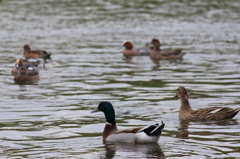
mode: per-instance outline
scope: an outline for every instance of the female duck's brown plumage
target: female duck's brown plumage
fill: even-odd
[[[15,81],[32,81],[39,80],[39,76],[38,72],[34,71],[28,72],[27,74],[27,69],[23,66],[22,65],[19,69],[18,73],[14,78]]]
[[[179,59],[183,57],[186,53],[183,53],[182,50],[161,50],[159,49],[161,45],[160,41],[157,39],[152,39],[151,43],[154,45],[154,49],[153,50],[150,54],[150,58],[154,60],[170,60]]]
[[[11,72],[13,75],[17,75],[20,67],[23,66],[27,69],[27,74],[30,73],[28,74],[32,74],[32,71],[34,71],[38,73],[38,68],[37,70],[38,62],[32,62],[24,61],[24,63],[21,59],[17,59],[15,63],[15,67],[11,70]]]
[[[240,108],[235,109],[227,107],[216,107],[206,108],[195,110],[192,109],[189,103],[188,98],[188,94],[187,90],[183,87],[179,87],[175,96],[173,97],[180,97],[181,103],[179,114],[179,118],[183,120],[217,120],[232,119],[240,110]]]
[[[26,58],[26,59],[33,58],[41,58],[45,59],[50,58],[51,53],[49,53],[43,50],[31,50],[29,45],[24,45],[24,54]]]
[[[152,50],[150,46],[148,47],[149,46],[144,47],[140,47],[140,48],[133,49],[133,46],[131,42],[129,41],[125,41],[124,40],[123,45],[125,48],[124,52],[123,50],[123,55],[126,56],[141,56],[148,55],[146,56],[150,55],[150,54]]]

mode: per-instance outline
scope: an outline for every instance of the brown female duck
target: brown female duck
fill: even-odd
[[[206,108],[195,110],[192,109],[189,103],[188,98],[188,94],[187,90],[183,87],[179,87],[175,96],[173,97],[180,97],[181,103],[179,114],[179,118],[183,120],[194,120],[192,121],[201,120],[217,120],[232,119],[240,110],[240,108],[232,109],[234,108],[224,107],[216,107]]]
[[[179,59],[183,57],[186,53],[183,53],[182,50],[161,50],[159,49],[161,45],[160,41],[157,39],[152,39],[151,43],[155,46],[154,47],[153,51],[151,51],[150,56],[151,59],[156,60],[170,60]]]
[[[41,58],[45,59],[50,58],[51,54],[52,53],[49,53],[43,50],[31,50],[29,45],[24,45],[24,54],[26,58],[26,59],[33,58]]]
[[[34,71],[28,72],[27,74],[27,69],[23,66],[22,66],[20,67],[19,68],[18,74],[14,77],[15,82],[16,81],[32,81],[39,80],[39,76],[38,72]]]
[[[147,56],[150,55],[151,52],[153,48],[151,48],[151,46],[142,47],[134,49],[133,48],[133,44],[129,41],[125,41],[124,40],[123,45],[125,48],[124,52],[123,50],[123,55],[126,56],[145,56],[143,55]]]
[[[15,63],[15,67],[11,70],[11,73],[14,75],[18,74],[19,69],[22,65],[23,66],[27,69],[27,74],[30,73],[30,75],[32,71],[34,71],[38,73],[37,66],[38,66],[38,62],[32,62],[24,61],[24,63],[21,59],[17,59]]]

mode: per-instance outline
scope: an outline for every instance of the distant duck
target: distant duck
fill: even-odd
[[[46,59],[49,59],[51,55],[51,53],[49,53],[44,50],[31,50],[29,45],[24,45],[24,54],[26,59],[35,58],[40,58],[44,59],[43,67],[45,67]]]
[[[105,117],[107,122],[104,129],[103,134],[103,141],[112,142],[117,142],[136,143],[157,143],[159,139],[165,125],[162,121],[161,125],[157,124],[144,127],[130,128],[131,129],[118,130],[116,125],[115,116],[115,112],[113,107],[111,103],[109,102],[101,102],[98,106],[98,108],[93,111],[92,112],[92,113],[96,112],[101,111],[105,114]]]
[[[147,46],[133,49],[133,44],[129,41],[125,41],[124,40],[123,45],[125,48],[124,52],[123,50],[123,55],[126,56],[146,56],[150,55],[150,54],[153,49],[151,46]]]
[[[39,80],[39,76],[38,71],[28,71],[24,66],[20,66],[19,69],[18,73],[14,78],[15,81],[34,81]]]
[[[201,120],[217,120],[232,119],[240,110],[240,108],[232,109],[234,108],[224,107],[214,107],[206,108],[195,110],[192,109],[189,103],[188,98],[188,94],[187,90],[183,87],[182,86],[178,88],[177,91],[176,95],[173,97],[180,97],[181,104],[179,114],[179,118],[183,120],[190,120],[194,121]]]
[[[32,62],[24,61],[24,63],[21,59],[17,59],[15,63],[15,67],[11,70],[11,73],[14,75],[18,74],[19,69],[22,65],[23,66],[27,69],[27,74],[30,73],[31,75],[32,71],[34,71],[38,73],[38,68],[37,70],[38,62]]]
[[[150,56],[151,59],[156,60],[169,60],[180,59],[187,53],[182,52],[182,50],[161,50],[159,49],[161,45],[160,41],[157,39],[152,39],[151,43],[155,46],[154,47],[153,51],[151,51]]]
[[[41,58],[45,59],[50,58],[51,54],[52,53],[49,53],[44,50],[31,50],[29,45],[24,45],[24,54],[26,58],[26,59],[33,58]]]

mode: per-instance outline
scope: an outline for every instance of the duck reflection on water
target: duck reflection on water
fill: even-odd
[[[157,158],[161,159],[164,158],[164,154],[161,149],[159,144],[158,143],[150,144],[135,144],[117,143],[118,144],[112,143],[104,142],[105,145],[104,146],[106,151],[105,156],[101,156],[100,158],[111,159],[115,157],[117,157],[118,155],[118,152],[122,154],[119,156],[123,156],[123,155],[125,152],[127,156],[124,157],[128,158],[132,158],[130,157],[137,158]],[[135,156],[130,156],[132,154]]]
[[[236,125],[240,124],[235,119],[231,119],[229,120],[211,121],[210,120],[206,121],[196,121],[180,120],[179,126],[178,131],[179,129],[179,134],[177,136],[178,138],[185,139],[190,139],[189,135],[193,134],[202,135],[208,135],[219,134],[223,134],[223,132],[217,130],[215,131],[210,131],[213,129],[207,129],[206,126],[223,126],[225,127],[231,125]],[[192,129],[188,127],[196,127],[193,129],[199,129],[203,131],[199,131],[195,132],[188,129]],[[203,128],[200,127],[196,128],[197,126],[198,125],[203,126]]]

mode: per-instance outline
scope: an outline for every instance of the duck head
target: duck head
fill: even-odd
[[[21,59],[17,59],[15,65],[15,66],[17,69],[21,66],[23,66],[22,60]]]
[[[26,44],[25,46],[24,44],[24,53],[29,53],[31,49],[30,50],[30,46]]]
[[[154,40],[153,38],[151,42],[154,46],[154,47],[158,48],[162,45],[161,44],[159,40],[154,38]]]
[[[91,113],[93,113],[101,111],[105,114],[106,121],[111,124],[116,124],[115,119],[115,112],[113,107],[111,103],[106,101],[102,102],[101,102],[95,110],[91,111]]]
[[[126,49],[131,50],[133,49],[133,46],[131,42],[129,41],[125,41],[124,40],[123,45]]]
[[[177,89],[176,96],[175,94],[174,98],[178,98],[178,96],[181,100],[188,101],[188,93],[186,89],[184,88],[186,87],[181,86]]]

